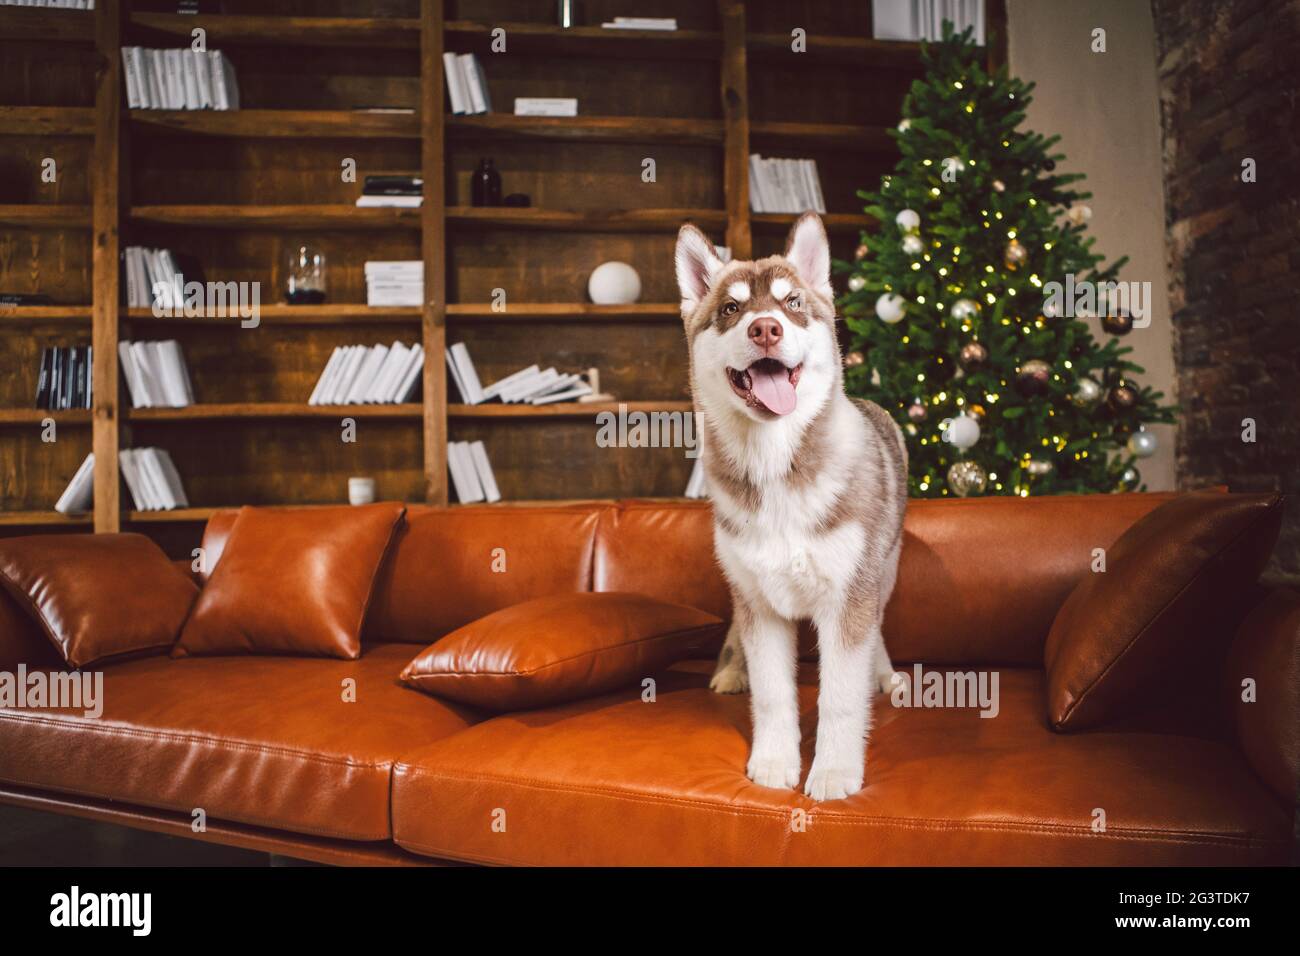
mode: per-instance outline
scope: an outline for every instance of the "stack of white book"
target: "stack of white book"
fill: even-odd
[[[122,340],[118,346],[121,369],[134,408],[163,407],[183,407],[193,404],[195,400],[191,382],[179,343],[175,340],[134,342]]]
[[[449,442],[447,447],[448,467],[457,500],[462,503],[471,503],[484,501],[495,502],[502,500],[483,441],[463,442]]]
[[[751,211],[755,213],[800,213],[811,210],[822,214],[826,212],[815,161],[810,159],[765,158],[753,153],[750,157],[750,189]]]
[[[163,309],[178,309],[184,306],[184,277],[171,252],[166,249],[150,249],[138,246],[128,246],[121,252],[127,293],[127,306],[133,308],[150,308],[156,303]]]
[[[932,41],[942,39],[942,21],[952,21],[955,33],[960,33],[968,27],[974,27],[974,42],[978,45],[985,45],[985,0],[873,0],[873,36],[877,39],[915,41],[921,39]]]
[[[367,261],[364,268],[367,291],[367,305],[372,306],[421,306],[424,300],[424,264],[422,260],[407,261]]]
[[[686,498],[700,499],[708,497],[707,484],[701,458],[696,457],[684,494]]]
[[[396,340],[390,347],[380,344],[372,346],[341,346],[335,349],[327,363],[308,401],[309,405],[382,404],[399,404],[411,401],[419,388],[424,358],[423,346],[417,343],[409,346]]]
[[[133,109],[199,110],[238,110],[240,106],[238,86],[231,61],[220,51],[200,51],[189,49],[149,49],[138,47],[121,47],[128,106]]]
[[[612,21],[603,22],[601,26],[606,29],[651,30],[658,30],[673,31],[677,30],[677,20],[673,18],[631,17],[614,17]]]
[[[119,463],[121,472],[138,510],[145,511],[170,510],[189,506],[178,472],[167,450],[149,447],[140,449],[119,449]]]
[[[94,10],[94,0],[0,0],[0,6],[20,6],[59,9],[78,10]]]
[[[93,487],[94,453],[89,453],[84,460],[54,506],[56,511],[62,514],[80,514],[90,511],[93,506]]]
[[[445,52],[443,58],[447,89],[452,111],[455,115],[491,113],[492,104],[482,67],[474,54],[457,54],[453,52]]]
[[[535,364],[512,374],[486,387],[482,386],[474,364],[464,343],[456,343],[447,349],[446,360],[450,374],[464,402],[468,404],[478,404],[494,399],[507,403],[523,403],[539,405],[578,400],[594,391],[581,374],[560,374],[553,366],[544,370]]]

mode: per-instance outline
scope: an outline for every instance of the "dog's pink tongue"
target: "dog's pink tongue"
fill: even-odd
[[[772,369],[765,366],[751,366],[748,371],[752,381],[752,391],[768,410],[779,415],[786,415],[795,409],[797,401],[795,387],[791,382],[787,370],[783,368]]]

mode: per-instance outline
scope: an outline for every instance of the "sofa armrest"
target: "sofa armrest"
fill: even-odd
[[[1286,588],[1267,589],[1240,625],[1229,649],[1226,672],[1237,741],[1248,762],[1271,789],[1290,805],[1295,804],[1300,763],[1300,592]],[[1253,680],[1254,700],[1249,702],[1245,681]]]
[[[20,662],[30,667],[56,667],[62,669],[65,665],[44,632],[4,589],[0,587],[0,671],[14,672]]]

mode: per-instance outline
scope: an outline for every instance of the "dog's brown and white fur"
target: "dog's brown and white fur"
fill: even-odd
[[[845,396],[836,334],[827,238],[820,219],[809,212],[793,226],[784,256],[723,264],[703,233],[685,225],[677,237],[676,266],[691,361],[691,377],[706,477],[714,511],[715,551],[733,595],[733,621],[710,686],[721,694],[751,690],[753,741],[746,775],[761,787],[794,788],[801,776],[800,733],[796,681],[798,620],[810,619],[818,632],[820,682],[815,755],[803,790],[816,801],[846,797],[863,787],[872,697],[878,688],[888,690],[893,673],[881,634],[883,612],[895,582],[907,493],[905,444],[896,424],[879,406]]]

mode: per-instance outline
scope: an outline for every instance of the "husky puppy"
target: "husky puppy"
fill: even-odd
[[[724,264],[707,238],[691,224],[681,227],[676,245],[676,270],[689,349],[691,380],[706,479],[713,505],[715,550],[733,597],[733,621],[710,685],[718,693],[751,691],[752,745],[746,775],[762,787],[795,788],[801,777],[800,733],[796,677],[796,626],[801,619],[811,620],[818,633],[820,680],[815,755],[803,791],[817,801],[847,797],[863,787],[872,697],[890,688],[893,672],[881,635],[883,612],[895,583],[907,494],[907,458],[903,436],[890,416],[877,405],[845,396],[836,333],[827,236],[819,216],[807,212],[793,226],[784,255]]]

